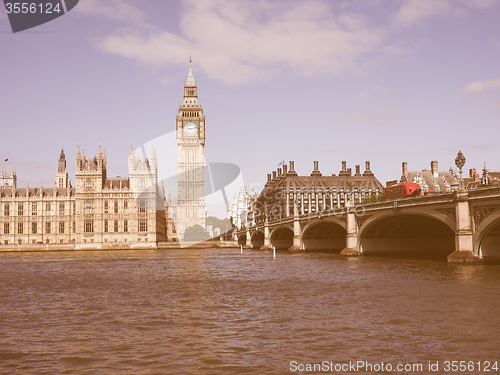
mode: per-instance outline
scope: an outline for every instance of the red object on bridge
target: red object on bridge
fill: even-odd
[[[396,198],[409,197],[422,196],[423,192],[420,187],[418,183],[407,183],[395,185],[388,187],[384,188],[385,191],[383,195],[383,199],[392,199]]]

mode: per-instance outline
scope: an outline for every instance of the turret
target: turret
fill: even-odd
[[[66,164],[65,154],[63,149],[61,149],[60,157],[58,163],[58,168],[56,174],[56,186],[60,188],[64,188],[68,187],[68,172]],[[78,166],[78,160],[79,148],[77,151],[77,168]]]
[[[78,144],[77,148],[76,157],[76,171],[81,170],[82,166],[82,157]]]
[[[152,170],[156,173],[157,171],[158,163],[157,159],[157,155],[155,147],[153,145],[151,153],[151,166]]]

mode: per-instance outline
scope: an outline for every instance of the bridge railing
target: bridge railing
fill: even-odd
[[[496,186],[494,187],[483,187],[475,189],[468,190],[468,194],[470,198],[475,198],[492,197],[496,197],[500,196],[500,186]]]

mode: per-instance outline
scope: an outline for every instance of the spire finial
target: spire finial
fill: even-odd
[[[190,54],[189,61],[189,69],[188,76],[185,83],[185,87],[196,87],[196,83],[193,76],[192,67],[192,58]]]

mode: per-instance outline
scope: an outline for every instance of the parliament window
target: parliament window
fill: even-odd
[[[84,229],[86,233],[93,233],[93,220],[85,220],[84,225]]]
[[[50,222],[46,222],[46,226],[45,231],[48,235],[49,234],[51,233],[51,224]]]
[[[19,203],[18,206],[18,216],[23,216],[24,214],[24,207],[23,203]]]
[[[60,221],[59,224],[59,233],[62,234],[65,232],[65,223],[64,221]]]
[[[47,202],[46,205],[46,211],[49,212],[51,211],[51,202]]]
[[[93,212],[93,204],[92,200],[86,200],[85,203],[85,214],[92,214]]]
[[[64,202],[60,202],[59,205],[59,216],[64,216],[65,212],[65,204]]]
[[[114,232],[118,232],[119,231],[118,220],[114,220]]]
[[[146,207],[147,207],[146,203],[147,203],[145,199],[140,199],[139,201],[138,199],[139,212],[141,213],[145,213],[146,211]]]
[[[108,230],[108,220],[104,220],[104,232],[106,232],[107,234]]]
[[[33,203],[32,204],[32,216],[36,216],[37,214],[37,203],[35,202]]]
[[[109,210],[109,205],[107,199],[104,203],[104,213],[105,213],[107,214]]]
[[[9,234],[10,232],[10,223],[4,223],[4,234]]]
[[[17,229],[17,233],[19,234],[23,234],[23,223],[18,223]]]
[[[35,234],[37,233],[37,224],[38,223],[34,222],[32,224],[32,233]]]
[[[7,217],[10,215],[10,208],[9,203],[5,203],[4,206],[4,216]]]
[[[139,231],[142,232],[146,232],[147,230],[147,220],[139,220]]]
[[[124,213],[127,213],[128,209],[128,202],[125,200],[123,203],[123,209]]]
[[[123,230],[124,232],[128,232],[128,220],[124,220],[123,226]]]
[[[114,212],[116,215],[119,211],[119,205],[117,200],[115,200],[114,203]]]

